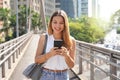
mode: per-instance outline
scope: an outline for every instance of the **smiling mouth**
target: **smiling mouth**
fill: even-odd
[[[62,29],[58,28],[55,28],[55,30],[60,31]]]

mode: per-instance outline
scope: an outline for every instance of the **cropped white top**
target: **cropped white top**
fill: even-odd
[[[66,62],[64,56],[58,55],[54,55],[56,56],[53,56],[46,61],[43,66],[45,68],[51,69],[54,70],[61,70],[68,69],[67,63]],[[46,53],[50,51],[50,49],[54,47],[54,39],[53,35],[48,35],[48,38],[46,48]]]

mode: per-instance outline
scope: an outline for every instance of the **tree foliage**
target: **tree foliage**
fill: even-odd
[[[18,18],[19,26],[19,35],[22,35],[26,33],[27,31],[26,27],[27,29],[26,24],[27,20],[26,11],[26,7],[24,6],[20,6],[20,9],[18,10],[20,10],[18,14]]]
[[[0,8],[0,20],[4,22],[3,26],[7,28],[8,26],[9,28],[9,22],[10,14],[10,10],[9,10],[6,8]]]
[[[109,25],[120,24],[120,9],[116,11],[111,17],[111,24]],[[120,26],[116,26],[118,27],[117,30],[118,35],[120,32]]]
[[[89,43],[93,42],[96,42],[103,38],[104,36],[104,32],[103,28],[100,27],[99,24],[96,19],[87,17],[85,16],[83,16],[79,19],[70,21],[70,32],[72,36],[73,36],[78,40],[84,41],[87,42],[91,42]]]
[[[31,13],[33,14],[32,17],[32,27],[34,30],[38,27],[39,28],[41,28],[40,24],[42,23],[40,17],[41,16],[37,13],[35,12]]]
[[[120,9],[116,11],[111,17],[111,25],[116,24],[114,23],[120,24]]]

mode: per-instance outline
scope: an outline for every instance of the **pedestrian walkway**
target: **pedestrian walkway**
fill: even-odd
[[[25,68],[30,64],[34,62],[34,60],[35,52],[37,47],[39,36],[40,35],[33,35],[32,39],[30,43],[31,44],[29,44],[27,49],[22,57],[22,58],[16,67],[10,79],[11,80],[27,80],[22,73]]]
[[[38,42],[40,35],[38,34],[33,34],[32,40],[31,41],[27,48],[27,49],[22,57],[20,61],[16,67],[12,75],[9,80],[30,80],[26,78],[22,73],[25,68],[30,64],[34,62],[34,58],[36,51],[38,43]],[[75,75],[70,71],[69,70],[70,74],[70,80],[80,80],[78,79],[77,79]]]

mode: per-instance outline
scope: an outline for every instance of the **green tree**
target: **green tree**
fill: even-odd
[[[13,36],[12,34],[13,38],[16,38],[16,15],[12,14],[10,18],[10,27],[11,25],[13,32]]]
[[[36,27],[41,28],[40,23],[41,25],[41,22],[40,15],[38,13],[34,12],[31,14],[33,14],[32,17],[32,28],[35,30],[38,28]]]
[[[111,17],[111,25],[116,24],[114,23],[120,24],[120,9],[116,11]]]
[[[3,28],[1,30],[5,32],[5,40],[7,41],[11,39],[12,38],[11,34],[12,34],[12,31],[11,33],[10,35],[9,32],[10,30],[11,32],[10,28],[9,23],[10,25],[10,19],[9,21],[10,17],[10,10],[6,8],[0,8],[0,20],[3,21],[4,25],[3,23]]]
[[[95,18],[90,18],[86,16],[83,16],[79,19],[75,20],[71,20],[70,23],[70,32],[72,36],[73,36],[78,40],[84,41],[87,42],[91,42],[89,43],[93,42],[96,42],[103,38],[104,36],[104,31],[99,25],[99,24]]]
[[[19,19],[18,18],[19,24],[19,35],[22,35],[26,33],[26,7],[24,6],[20,6],[20,12],[18,13]]]
[[[0,8],[0,20],[4,22],[3,26],[6,28],[9,27],[9,20],[10,14],[10,10],[9,10],[6,8]]]

